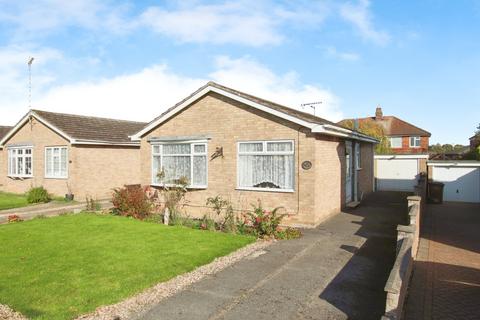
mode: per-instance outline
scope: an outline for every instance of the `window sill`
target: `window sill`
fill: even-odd
[[[178,187],[178,185],[170,184],[159,184],[151,183],[150,186],[157,187]],[[207,189],[208,186],[186,186],[187,189],[192,190],[203,190]]]
[[[14,175],[7,175],[8,178],[17,179],[29,179],[35,177],[32,175],[28,176]]]
[[[66,180],[69,178],[67,177],[60,177],[48,176],[43,177],[46,179],[55,179],[62,180]]]
[[[296,191],[292,189],[285,189],[267,188],[260,188],[250,187],[252,188],[244,187],[238,187],[234,190],[245,191],[249,191],[266,192],[285,193],[293,193]]]

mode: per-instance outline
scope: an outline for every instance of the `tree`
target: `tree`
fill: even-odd
[[[476,129],[475,134],[476,135],[480,135],[480,122]]]
[[[382,126],[374,122],[373,120],[368,119],[359,122],[358,131],[369,136],[376,138],[379,142],[375,148],[375,154],[388,154],[392,151],[390,146],[390,142],[388,138],[385,134]],[[341,122],[343,126],[352,130],[354,129],[355,125],[354,120],[345,120]]]

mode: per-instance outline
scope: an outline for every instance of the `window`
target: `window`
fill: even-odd
[[[8,149],[8,175],[12,177],[32,177],[33,175],[32,165],[33,161],[32,152],[32,147],[13,147]]]
[[[361,169],[361,147],[360,143],[357,142],[355,145],[355,150],[356,168],[354,168],[358,170]]]
[[[391,148],[402,148],[402,137],[391,137],[390,140],[390,144]]]
[[[68,178],[68,172],[67,168],[68,164],[68,152],[67,147],[45,147],[45,178]]]
[[[286,191],[293,191],[294,187],[294,145],[293,141],[254,141],[250,142],[238,142],[238,175],[237,180],[238,188],[243,189],[256,189]]]
[[[421,145],[421,141],[420,137],[416,136],[414,137],[410,137],[410,147],[415,148],[419,148]]]
[[[192,143],[175,143],[152,145],[152,184],[157,185],[163,184],[170,185],[175,184],[177,180],[183,177],[187,178],[189,183],[188,187],[199,188],[207,188],[207,144],[200,142],[194,142]],[[163,170],[165,176],[162,182],[157,175]]]

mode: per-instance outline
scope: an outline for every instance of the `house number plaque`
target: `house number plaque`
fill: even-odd
[[[308,170],[312,168],[312,164],[311,161],[303,161],[301,165],[304,170]]]

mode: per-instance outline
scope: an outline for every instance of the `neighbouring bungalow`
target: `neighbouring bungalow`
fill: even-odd
[[[139,183],[140,171],[139,152],[140,142],[131,141],[129,136],[143,128],[145,123],[57,113],[35,110],[31,110],[12,128],[0,138],[0,190],[9,192],[22,193],[35,186],[43,186],[51,193],[58,196],[62,196],[68,193],[74,193],[75,199],[84,200],[87,195],[99,199],[110,198],[113,189],[128,184]]]
[[[324,119],[210,82],[168,110],[132,136],[132,140],[140,142],[140,181],[142,185],[149,185],[159,188],[185,176],[189,182],[185,211],[190,215],[198,217],[208,212],[205,206],[207,198],[219,195],[232,201],[237,209],[250,209],[252,204],[261,199],[264,208],[284,207],[290,215],[286,222],[293,225],[314,226],[340,211],[348,204],[355,203],[374,189],[373,167],[374,147],[378,141],[366,135],[350,130]],[[163,181],[157,176],[160,171],[164,172]]]

